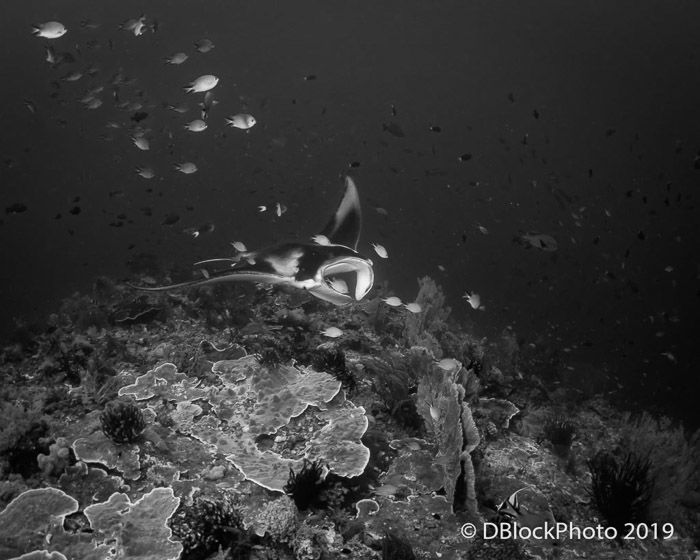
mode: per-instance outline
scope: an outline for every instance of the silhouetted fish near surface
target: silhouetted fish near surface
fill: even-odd
[[[382,130],[387,132],[396,137],[405,137],[405,134],[400,126],[397,123],[392,122],[388,123],[382,123]]]
[[[16,214],[25,212],[28,208],[25,204],[16,202],[6,207],[5,210],[6,214]]]
[[[535,233],[522,233],[514,239],[517,243],[527,247],[531,246],[547,252],[555,252],[558,248],[558,243],[553,237],[547,234]]]
[[[129,118],[133,121],[138,123],[139,122],[147,118],[148,117],[148,113],[143,111],[137,111]]]
[[[173,225],[179,221],[180,219],[179,215],[175,214],[167,214],[161,223],[163,225],[164,225],[168,226]]]

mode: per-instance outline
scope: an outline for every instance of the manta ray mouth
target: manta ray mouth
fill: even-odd
[[[354,300],[359,301],[366,296],[373,285],[374,279],[373,269],[370,262],[361,258],[355,257],[346,257],[327,265],[320,270],[320,274],[326,287],[340,296],[348,298],[353,298],[350,294],[354,294]]]

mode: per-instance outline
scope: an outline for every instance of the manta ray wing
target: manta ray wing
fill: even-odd
[[[372,287],[374,278],[371,260],[361,256],[356,251],[361,229],[361,214],[358,190],[351,177],[346,177],[344,194],[333,216],[322,232],[330,241],[330,245],[283,243],[267,249],[239,254],[232,258],[217,258],[200,261],[194,265],[200,268],[205,278],[165,286],[151,287],[132,286],[140,290],[155,292],[210,285],[219,283],[242,281],[282,285],[307,290],[317,298],[339,305],[361,300]],[[354,290],[350,293],[336,289],[333,284],[334,276],[354,273]]]
[[[141,291],[158,292],[197,287],[229,282],[258,282],[270,284],[293,284],[290,278],[269,273],[259,272],[248,270],[231,270],[231,271],[199,280],[195,280],[163,286],[154,287],[132,286],[132,287]]]
[[[331,243],[345,246],[356,250],[360,235],[362,222],[359,195],[357,188],[352,178],[346,175],[345,182],[345,191],[342,199],[334,214],[326,226],[320,233],[329,239]]]

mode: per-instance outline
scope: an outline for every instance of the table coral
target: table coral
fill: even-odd
[[[171,540],[172,531],[166,524],[179,505],[180,499],[175,497],[171,488],[155,488],[135,502],[131,502],[128,496],[122,493],[113,493],[107,502],[92,505],[85,508],[84,513],[88,519],[92,528],[97,534],[96,538],[108,542],[116,540],[124,559],[149,558],[164,560],[177,560],[182,550],[182,544]]]
[[[125,478],[134,480],[140,477],[139,447],[135,444],[116,444],[101,432],[95,432],[88,437],[76,440],[72,446],[77,459],[89,463],[99,463],[111,469],[117,469],[122,472]]]
[[[138,401],[146,400],[158,395],[163,399],[177,402],[197,400],[206,396],[206,391],[197,388],[200,382],[197,378],[188,377],[185,373],[178,372],[176,366],[171,363],[164,363],[136,379],[135,383],[121,388],[118,393],[120,396],[131,395]]]
[[[342,396],[340,382],[327,373],[281,365],[270,367],[263,366],[253,355],[241,359],[215,363],[211,370],[218,373],[222,385],[209,391],[207,399],[215,415],[206,415],[194,422],[189,431],[192,436],[215,447],[250,480],[270,490],[282,491],[287,481],[290,468],[298,470],[304,459],[324,461],[336,475],[352,477],[362,473],[369,458],[369,450],[359,441],[368,426],[363,407],[356,407]],[[280,442],[279,448],[274,450],[260,448],[256,439],[267,434],[274,434],[283,426],[299,435]],[[295,457],[284,455],[283,442],[299,439],[304,443]]]
[[[0,558],[9,558],[45,546],[45,537],[52,532],[52,527],[61,527],[66,516],[78,511],[79,502],[59,489],[51,488],[27,490],[12,500],[0,514]]]

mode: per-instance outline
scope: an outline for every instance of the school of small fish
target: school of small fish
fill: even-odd
[[[182,100],[158,103],[150,99],[144,85],[138,77],[128,75],[123,67],[110,77],[102,77],[100,65],[94,61],[81,69],[65,67],[84,61],[86,57],[102,48],[116,49],[117,37],[96,36],[82,42],[66,43],[60,39],[69,32],[69,27],[59,21],[47,21],[32,25],[31,31],[34,36],[49,43],[44,47],[45,59],[53,69],[61,69],[61,73],[53,81],[58,89],[60,82],[69,87],[73,84],[89,82],[82,93],[72,89],[70,93],[87,111],[110,111],[106,127],[113,131],[126,130],[133,145],[142,152],[167,148],[171,155],[176,157],[177,135],[172,128],[160,125],[158,130],[153,127],[161,108],[180,114],[187,114],[191,108],[182,96]],[[202,134],[213,128],[218,128],[217,136],[221,136],[221,127],[214,127],[209,119],[219,100],[215,98],[214,90],[219,85],[221,77],[212,73],[201,73],[180,89],[186,94],[199,97],[200,117],[182,123],[182,129],[188,132]],[[198,65],[207,65],[207,57],[200,57],[195,53],[206,54],[216,47],[210,39],[203,38],[191,42],[189,50],[184,44],[177,52],[161,53],[160,60],[168,66],[192,65],[194,50]],[[155,18],[142,14],[137,17],[127,18],[113,26],[133,40],[144,41],[143,36],[158,33],[161,23]],[[222,119],[222,124],[248,132],[258,121],[249,112],[239,112]],[[137,175],[145,179],[152,179],[165,173],[144,162],[133,164]],[[200,169],[193,161],[172,161],[172,170],[190,176]],[[107,26],[87,19],[80,22],[80,32],[103,30]],[[34,101],[25,99],[24,104],[32,114],[38,111]],[[277,216],[281,216],[287,208],[279,202],[275,208]],[[124,113],[128,118],[114,118],[114,109]],[[105,141],[113,140],[112,136],[103,133],[98,139]],[[177,84],[171,79],[173,95],[178,91]]]
[[[146,153],[169,146],[170,153],[174,156],[177,137],[174,129],[154,129],[151,115],[161,108],[183,116],[192,109],[185,99],[156,103],[149,100],[137,77],[131,77],[123,67],[109,79],[97,81],[100,75],[100,66],[94,63],[82,70],[69,67],[58,79],[67,85],[82,82],[89,82],[83,93],[76,96],[87,110],[110,109],[110,119],[106,124],[107,129],[116,132],[126,130],[132,143],[138,151]],[[181,129],[188,133],[205,134],[212,129],[211,115],[219,102],[214,91],[222,80],[227,81],[232,78],[211,73],[195,74],[193,79],[179,91],[186,96],[198,96],[199,117],[182,122]],[[76,55],[68,50],[60,51],[60,38],[68,32],[68,28],[57,20],[33,25],[32,32],[36,37],[52,42],[44,48],[46,61],[55,69],[75,63],[81,52]],[[138,38],[150,33],[158,33],[160,22],[143,14],[138,17],[126,19],[117,28],[126,34]],[[206,57],[193,56],[184,49],[161,54],[160,59],[167,66],[190,66],[196,57],[198,66],[206,62]],[[256,117],[247,112],[238,112],[223,118],[223,125],[249,133],[257,125]],[[419,314],[424,310],[418,302],[405,303],[398,297],[392,296],[381,299],[388,306],[402,309],[411,314]],[[192,175],[200,171],[196,162],[183,159],[172,161],[172,170],[183,175]],[[163,175],[150,164],[139,163],[131,167],[140,178],[150,180]],[[286,205],[279,201],[271,204],[257,205],[257,212],[262,213],[269,211],[279,218],[287,211]],[[194,238],[214,230],[213,223],[185,228],[182,232]],[[216,48],[211,40],[204,38],[191,43],[197,53],[205,54]],[[349,287],[343,278],[336,277],[328,280],[330,286],[339,293],[349,293]],[[395,136],[403,136],[404,132],[397,123],[383,124],[383,130]],[[389,257],[386,247],[379,243],[370,243],[374,251],[382,260]],[[317,234],[310,239],[317,245],[330,245],[331,241],[325,235]],[[342,332],[335,327],[330,327],[321,333],[330,338],[341,336]],[[239,255],[247,254],[246,245],[235,240],[232,245]],[[96,30],[100,24],[86,20],[80,23],[83,30]],[[129,115],[129,120],[114,118],[110,106]],[[178,215],[167,215],[162,224],[169,225],[179,221]],[[34,114],[37,109],[32,100],[25,100],[25,107]],[[98,38],[88,41],[89,49],[96,48],[100,42]],[[384,208],[374,207],[377,213],[386,217],[389,213]],[[113,49],[113,40],[108,38],[107,45]],[[440,127],[432,126],[430,130],[440,132]],[[316,79],[315,75],[308,75],[305,80]],[[352,162],[351,167],[358,167],[360,162]],[[487,233],[486,228],[480,226],[481,233]],[[177,85],[173,83],[173,92],[177,91]]]

